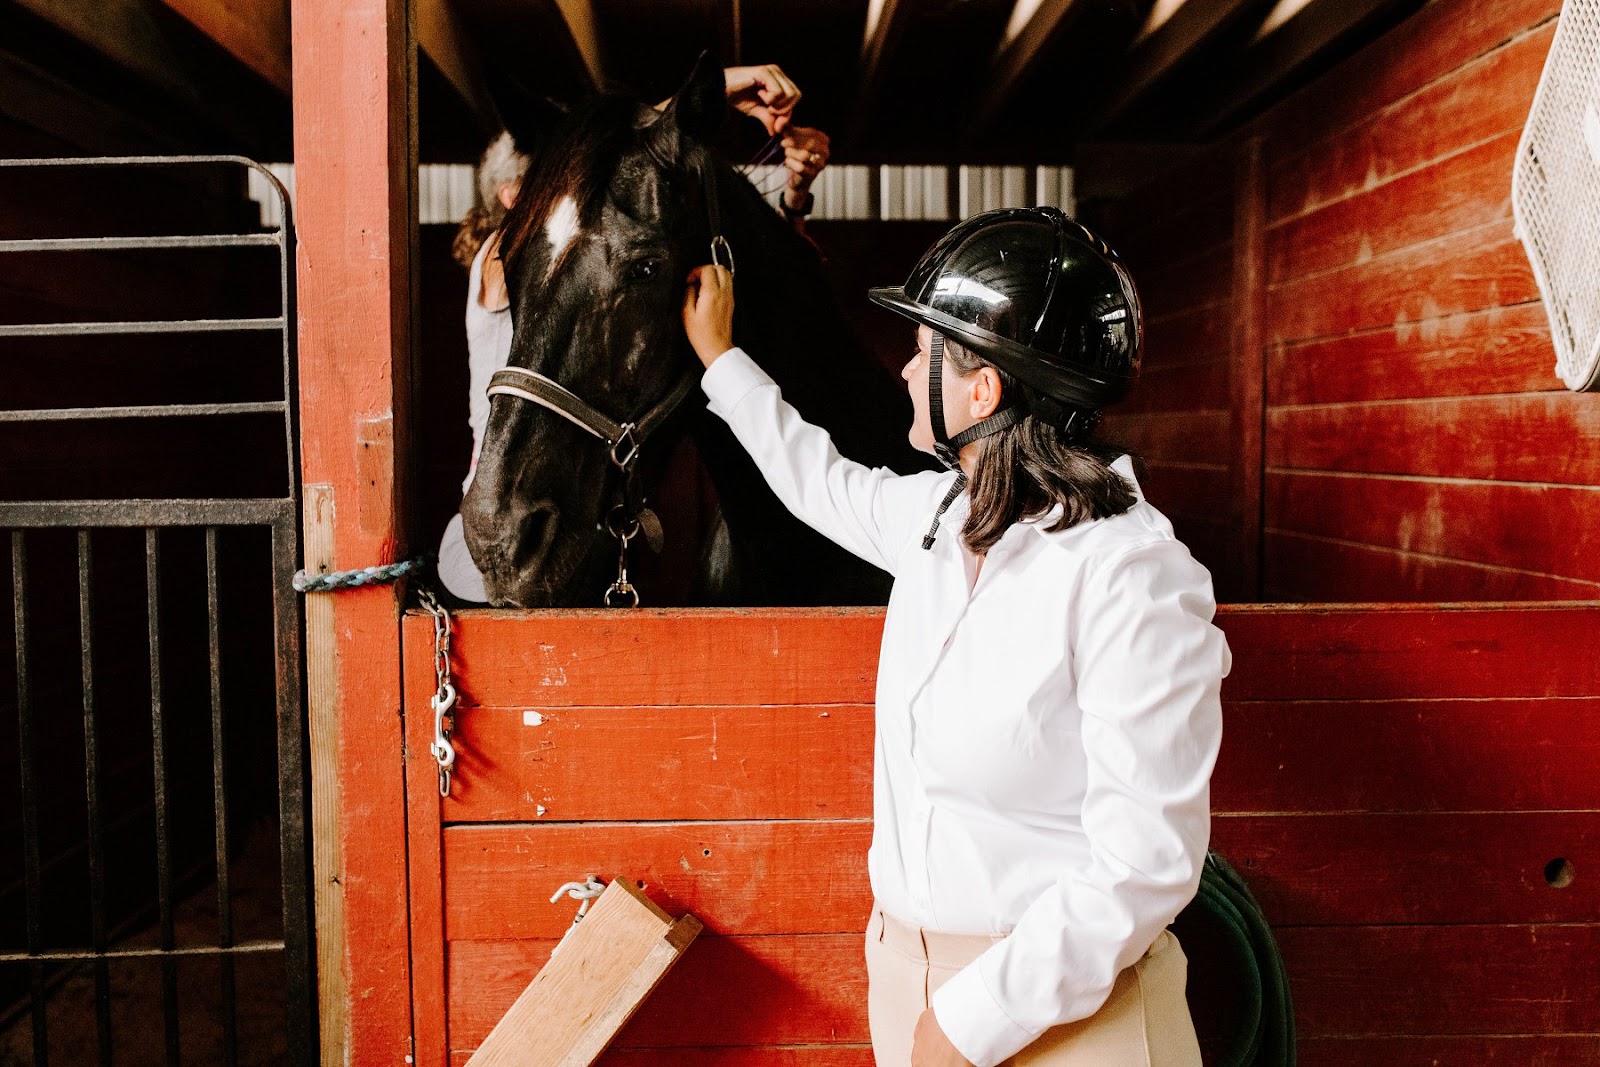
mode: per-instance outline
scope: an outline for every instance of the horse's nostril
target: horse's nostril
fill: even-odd
[[[520,551],[515,553],[525,561],[525,566],[536,571],[543,567],[553,547],[558,526],[559,512],[552,503],[540,502],[532,506],[522,520],[519,536]]]

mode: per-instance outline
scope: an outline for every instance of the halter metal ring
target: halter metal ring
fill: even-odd
[[[617,581],[606,590],[603,600],[603,605],[608,608],[638,608],[640,601],[638,591],[632,584],[624,581]]]
[[[626,423],[621,427],[621,431],[616,440],[611,443],[610,450],[611,459],[617,466],[625,471],[637,460],[640,448],[640,443],[636,434],[637,428],[634,423]]]
[[[731,276],[735,274],[735,263],[731,246],[723,234],[716,234],[710,242],[711,258],[713,264],[725,266]]]
[[[636,514],[623,518],[626,508],[621,504],[617,504],[610,511],[606,520],[606,527],[613,537],[625,543],[638,536],[641,531],[640,520]]]

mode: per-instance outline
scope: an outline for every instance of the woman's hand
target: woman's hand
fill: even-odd
[[[913,1067],[974,1067],[971,1063],[953,1046],[940,1027],[933,1011],[927,1008],[919,1017],[915,1027],[911,1062]]]
[[[734,307],[733,276],[724,266],[709,264],[695,268],[689,275],[683,308],[684,326],[690,342],[703,365],[707,368],[721,355],[733,347],[732,326]]]
[[[803,207],[811,185],[827,164],[831,151],[829,135],[819,129],[791,126],[781,141],[785,154],[785,165],[790,172],[785,198],[791,208],[799,209]]]
[[[793,109],[801,99],[801,90],[776,64],[724,68],[727,101],[742,113],[758,118],[771,136],[788,127]]]

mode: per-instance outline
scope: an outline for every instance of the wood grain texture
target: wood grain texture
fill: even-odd
[[[404,758],[407,812],[407,849],[411,934],[411,987],[414,1067],[445,1067],[449,1060],[444,923],[444,885],[442,861],[442,799],[439,793],[436,762],[429,749],[434,736],[430,700],[437,692],[432,627],[425,629],[410,626],[403,631],[403,663],[405,671],[405,739]],[[455,775],[451,793],[461,785],[461,775]]]
[[[1229,468],[1222,464],[1185,464],[1151,460],[1139,482],[1148,500],[1170,518],[1179,516],[1213,520],[1226,511],[1229,500]]]
[[[1268,353],[1268,404],[1277,407],[1427,397],[1550,391],[1559,385],[1548,322],[1542,304],[1535,302],[1374,328],[1353,334],[1297,344],[1279,344]]]
[[[1339,475],[1292,471],[1270,471],[1268,477],[1268,522],[1274,529],[1349,540],[1416,553],[1583,580],[1594,584],[1594,594],[1600,597],[1600,560],[1590,548],[1600,540],[1600,487],[1537,485],[1517,483]]]
[[[1276,284],[1354,265],[1448,234],[1511,218],[1510,175],[1521,131],[1519,127],[1439,161],[1271,228],[1267,240],[1266,281]]]
[[[686,1062],[701,1067],[875,1067],[870,1045],[793,1045],[786,1046],[707,1047],[660,1049],[610,1049],[597,1061],[597,1067],[679,1067]],[[464,1067],[470,1056],[470,1052],[458,1052],[452,1055],[452,1067]]]
[[[1430,1035],[1445,1029],[1454,1035],[1600,1034],[1600,998],[1594,997],[1597,952],[1600,948],[1600,924],[1279,927],[1276,932],[1294,995],[1298,1031],[1301,1037]]]
[[[1213,364],[1213,370],[1219,374],[1230,344],[1232,316],[1231,302],[1223,301],[1218,303],[1165,315],[1153,314],[1146,320],[1146,345],[1145,368],[1150,370],[1193,363]]]
[[[1144,272],[1137,280],[1141,302],[1145,313],[1153,317],[1225,302],[1231,295],[1233,255],[1231,239],[1211,248],[1195,251],[1180,249],[1171,260]]]
[[[1108,413],[1100,436],[1131,448],[1146,459],[1194,463],[1224,463],[1228,452],[1230,415],[1226,409],[1169,411],[1153,417],[1123,416],[1114,412]]]
[[[1600,485],[1600,396],[1557,391],[1487,397],[1453,397],[1268,409],[1268,468],[1578,485]]]
[[[615,1041],[615,1049],[741,1046],[860,1044],[868,1042],[863,932],[848,934],[742,937],[701,936]],[[450,943],[450,1012],[452,1051],[474,1049],[548,958],[554,940],[535,941],[463,941]],[[858,916],[864,932],[867,914]]]
[[[1490,308],[1525,303],[1538,298],[1526,255],[1507,220],[1448,235],[1355,265],[1270,288],[1268,299],[1269,343],[1280,343],[1325,337],[1381,326],[1395,326]]]
[[[642,710],[636,707],[559,709],[475,708],[456,719],[457,776],[442,816],[448,822],[520,821],[870,818],[873,715],[870,704],[821,706],[691,707]],[[627,789],[595,789],[595,781],[619,777],[629,782]],[[866,762],[840,758],[847,753],[861,753]],[[424,738],[414,733],[413,747]]]
[[[1586,923],[1600,913],[1600,878],[1578,878],[1564,888],[1553,888],[1544,877],[1547,864],[1566,858],[1577,871],[1600,869],[1600,810],[1587,812],[1386,814],[1371,813],[1226,816],[1213,819],[1212,845],[1249,879],[1250,888],[1274,926],[1366,926],[1392,924]]]
[[[658,905],[674,914],[691,911],[711,933],[748,935],[838,933],[862,929],[872,902],[866,875],[866,852],[871,840],[871,821],[806,821],[756,822],[524,824],[448,827],[444,834],[445,936],[448,941],[558,938],[571,920],[571,905],[546,903],[554,888],[588,874],[609,872],[644,883],[643,888]]]
[[[1591,601],[1597,596],[1593,583],[1403,552],[1395,549],[1267,529],[1266,599],[1283,602],[1378,601],[1425,603],[1447,601]]]
[[[1266,812],[1303,813],[1527,812],[1600,809],[1600,741],[1593,726],[1600,711],[1600,697],[1546,699],[1513,698],[1228,702],[1224,704],[1225,739],[1212,780],[1212,809],[1219,816]]]
[[[815,609],[682,610],[505,612],[482,610],[458,612],[455,647],[464,707],[510,708],[864,703],[872,701],[882,608]],[[430,627],[425,616],[413,614],[404,620],[407,627]]]
[[[1387,1067],[1421,1064],[1503,1065],[1507,1067],[1559,1067],[1600,1061],[1600,1036],[1589,1034],[1540,1034],[1521,1035],[1319,1038],[1301,1039],[1298,1043],[1298,1063],[1303,1067],[1348,1067],[1353,1064]]]
[[[489,1033],[469,1062],[476,1067],[589,1067],[633,1015],[700,932],[700,923],[690,915],[674,920],[625,880],[613,880],[538,973]]]
[[[1523,127],[1555,27],[1547,24],[1523,33],[1354,126],[1327,136],[1312,150],[1280,160],[1272,169],[1270,217],[1274,223],[1362,193],[1443,158]]]

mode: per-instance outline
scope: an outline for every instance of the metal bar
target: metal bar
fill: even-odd
[[[168,811],[165,731],[161,664],[159,567],[160,555],[159,530],[152,528],[145,531],[148,636],[157,866],[160,948],[169,953],[175,946],[175,922],[168,829]],[[179,1031],[176,960],[169,955],[162,955],[163,1012],[167,1063],[173,1067],[179,1063]]]
[[[23,829],[26,945],[29,956],[36,956],[42,946],[42,895],[37,786],[30,679],[28,669],[27,557],[24,531],[12,531],[11,546],[13,586],[13,612]],[[30,962],[30,1002],[35,1067],[48,1067],[47,1006],[43,964],[35,959]]]
[[[100,802],[100,765],[94,682],[92,593],[93,561],[90,530],[78,530],[78,563],[82,696],[83,707],[91,916],[91,942],[96,953],[104,953],[108,945],[107,924],[104,831]],[[98,1056],[101,1067],[112,1065],[109,970],[102,957],[94,965],[95,1001]]]
[[[117,335],[282,330],[286,325],[283,316],[255,318],[81,322],[0,325],[0,337]]]
[[[280,234],[274,232],[248,234],[178,235],[111,237],[50,238],[0,240],[0,253],[20,252],[107,251],[156,249],[188,249],[263,246],[276,247],[280,242]]]
[[[219,948],[231,946],[233,937],[231,907],[227,795],[225,781],[225,736],[223,719],[220,608],[218,590],[218,528],[210,525],[205,533],[208,640],[210,671],[214,829]],[[235,975],[232,958],[224,955],[221,962],[224,1061],[232,1066],[237,1063],[237,1023]]]
[[[231,500],[141,500],[0,502],[0,528],[43,528],[65,526],[90,527],[145,527],[213,525],[271,525],[294,513],[292,502],[283,498]]]
[[[266,402],[143,406],[131,407],[91,407],[77,408],[0,410],[0,422],[28,422],[80,421],[133,418],[219,416],[251,414],[276,414],[284,412],[288,405],[282,401]]]
[[[286,1025],[290,1063],[311,1067],[320,1062],[316,971],[312,937],[313,923],[310,871],[311,858],[306,839],[307,810],[303,658],[301,644],[303,624],[301,600],[293,592],[291,579],[298,562],[299,515],[290,513],[272,527],[274,615],[277,689],[281,875],[286,979]]]
[[[224,154],[220,155],[201,155],[90,157],[47,157],[16,159],[0,159],[0,169],[15,167],[67,167],[80,166],[95,167],[188,165],[214,163],[235,163],[271,174],[254,161],[244,156]]]
[[[246,941],[225,948],[214,946],[191,946],[168,949],[155,948],[110,950],[100,953],[85,951],[56,951],[33,953],[0,953],[0,964],[37,961],[70,963],[96,960],[147,959],[170,957],[226,957],[284,951],[284,942],[275,940]]]

